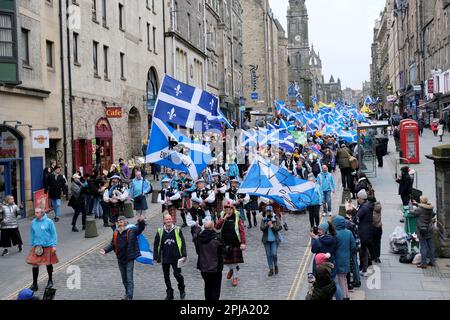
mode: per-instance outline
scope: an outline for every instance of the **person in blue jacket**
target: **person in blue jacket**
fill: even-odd
[[[328,216],[332,216],[332,207],[331,209],[332,196],[331,194],[335,192],[335,183],[334,178],[332,174],[328,172],[328,167],[325,165],[323,165],[322,168],[323,171],[319,174],[317,179],[323,193],[323,215],[324,217],[328,211]]]
[[[38,291],[38,287],[37,283],[39,272],[39,265],[46,265],[48,276],[48,283],[46,288],[52,288],[53,286],[52,276],[53,270],[53,265],[59,262],[56,255],[57,237],[56,229],[53,221],[47,217],[44,210],[40,207],[36,207],[35,210],[35,218],[32,222],[30,228],[30,242],[31,250],[27,258],[26,262],[32,265],[33,283],[30,289],[33,291]]]
[[[312,200],[307,208],[309,215],[310,224],[311,228],[319,226],[320,222],[320,209],[321,205],[323,202],[323,192],[321,191],[321,187],[316,181],[313,175],[309,179],[310,182],[314,182],[315,184],[314,194],[315,196]]]
[[[134,204],[134,208],[136,215],[142,216],[143,215],[145,216],[146,211],[148,208],[147,202],[146,195],[152,191],[152,187],[148,181],[143,178],[141,169],[135,169],[135,178],[131,181],[130,194]]]
[[[338,282],[343,294],[344,300],[349,300],[348,293],[348,289],[346,276],[350,271],[350,261],[352,252],[356,249],[356,245],[354,237],[350,230],[346,229],[345,218],[341,216],[336,216],[332,218],[332,222],[336,230],[336,235],[337,243],[335,255],[335,267],[336,269]]]

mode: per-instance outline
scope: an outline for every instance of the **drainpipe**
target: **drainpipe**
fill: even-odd
[[[68,74],[69,96],[70,123],[71,146],[72,164],[72,172],[74,172],[75,166],[75,162],[74,141],[74,134],[73,111],[73,103],[72,99],[73,95],[72,86],[72,67],[70,55],[71,50],[70,41],[70,30],[68,25],[66,22],[67,28],[66,26],[67,36],[67,52]],[[67,19],[69,18],[68,14],[69,4],[69,0],[66,0],[66,9]]]
[[[163,38],[164,56],[164,72],[166,75],[167,71],[167,56],[166,41],[165,30],[166,25],[165,12],[165,0],[162,0],[162,7],[163,25]]]
[[[209,58],[207,52],[207,34],[206,15],[206,1],[204,0],[203,3],[203,11],[204,39],[204,54],[205,52],[204,64],[205,68],[203,70],[204,76],[203,74],[204,79],[203,88],[205,90],[209,89],[207,87],[209,79],[208,78],[208,70],[209,72],[208,64],[208,60]],[[220,102],[219,100],[219,104],[220,106]]]
[[[173,76],[176,80],[176,51],[175,44],[176,46],[175,37],[175,17],[176,19],[175,13],[176,15],[175,8],[175,2],[176,1],[172,0],[171,8],[172,26],[172,32],[173,30],[172,39],[172,46],[173,64],[172,68],[173,74]]]
[[[64,173],[66,177],[68,177],[67,154],[67,135],[66,121],[65,98],[65,82],[64,65],[63,42],[63,21],[62,4],[62,0],[59,0],[59,23],[60,47],[61,81],[61,94],[62,114],[63,136],[63,151],[65,164],[64,165]]]

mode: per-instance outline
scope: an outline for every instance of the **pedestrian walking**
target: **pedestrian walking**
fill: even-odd
[[[374,205],[373,214],[373,253],[371,253],[372,257],[372,261],[376,263],[381,263],[380,257],[381,255],[381,242],[383,230],[382,229],[382,219],[381,214],[382,210],[382,206],[380,201],[376,201]]]
[[[311,228],[311,232],[314,227],[318,227],[320,223],[320,208],[323,202],[323,193],[321,189],[321,187],[313,176],[311,176],[309,180],[311,182],[315,183],[314,193],[316,195],[307,208],[309,215],[309,219]]]
[[[219,234],[214,229],[214,225],[213,221],[207,221],[203,224],[204,229],[199,228],[194,240],[196,252],[198,254],[197,267],[200,271],[204,282],[204,293],[206,301],[216,301],[220,299],[221,290],[222,274],[224,264],[223,259],[223,253],[225,248],[225,244]]]
[[[85,230],[86,222],[86,211],[83,193],[82,188],[83,190],[83,185],[80,179],[81,179],[80,174],[76,173],[72,176],[71,189],[71,197],[69,201],[68,205],[74,209],[74,214],[72,220],[72,232],[77,232],[79,231],[76,226],[77,220],[81,212],[82,216],[82,230]]]
[[[112,240],[108,246],[100,250],[100,254],[104,255],[114,250],[117,258],[123,284],[126,292],[123,300],[133,300],[134,286],[134,263],[135,259],[141,256],[138,240],[138,236],[144,231],[145,225],[144,216],[139,216],[137,226],[128,223],[126,217],[120,216],[117,221],[117,227],[114,232]]]
[[[222,212],[221,216],[215,227],[218,230],[220,230],[222,238],[225,244],[224,259],[224,264],[228,266],[227,280],[232,279],[232,284],[235,288],[238,284],[238,278],[239,264],[244,263],[243,255],[242,251],[246,249],[246,239],[244,225],[239,216],[238,212],[229,200],[224,207],[224,212]]]
[[[443,141],[444,127],[444,121],[445,120],[441,119],[438,126],[438,130],[437,135],[439,136],[440,140],[441,143]]]
[[[47,189],[50,175],[53,173],[57,165],[57,161],[55,159],[51,159],[50,162],[50,166],[45,168],[43,172],[43,185],[45,189]]]
[[[398,193],[400,196],[404,207],[409,206],[409,204],[412,192],[412,181],[411,177],[409,173],[409,167],[406,166],[401,168],[401,176],[402,177],[398,178],[396,173],[396,180],[398,184],[399,182],[399,193]]]
[[[22,241],[17,218],[21,214],[23,207],[22,205],[18,206],[15,204],[14,197],[10,195],[5,197],[5,203],[0,205],[0,226],[1,232],[0,243],[0,247],[4,248],[2,255],[3,257],[9,253],[8,249],[14,246],[18,246],[19,252],[21,252],[23,247],[23,243]]]
[[[335,193],[335,183],[334,178],[332,174],[328,172],[328,168],[325,164],[322,167],[323,172],[319,174],[317,180],[321,188],[321,190],[323,194],[323,216],[325,216],[327,212],[329,216],[332,216],[332,209],[331,202],[332,204],[332,199],[331,195]]]
[[[148,206],[147,202],[146,195],[152,192],[152,186],[148,181],[143,178],[141,169],[135,169],[135,177],[130,184],[130,193],[133,203],[135,214],[141,216],[145,216]]]
[[[46,195],[48,193],[50,201],[55,214],[54,221],[58,222],[61,216],[61,194],[68,195],[68,190],[67,181],[65,177],[61,173],[61,166],[56,166],[53,173],[48,177],[47,188],[44,190]]]
[[[425,122],[423,116],[418,120],[419,130],[419,135],[422,136],[423,136],[424,126],[425,128]]]
[[[270,277],[279,273],[278,262],[277,250],[280,242],[279,231],[281,231],[282,227],[280,219],[275,215],[271,206],[267,206],[265,209],[265,213],[261,223],[260,228],[263,233],[262,239],[265,249],[269,270],[268,276]]]
[[[124,159],[120,158],[119,161],[119,163],[118,170],[123,180],[127,182],[130,179],[131,175],[129,168],[127,164]]]
[[[166,294],[167,292],[166,300],[174,300],[174,291],[171,284],[170,275],[170,269],[172,266],[173,274],[177,281],[181,299],[184,299],[186,295],[184,279],[181,273],[181,264],[187,260],[186,245],[181,229],[174,225],[171,214],[166,214],[164,217],[164,225],[162,228],[158,228],[155,238],[154,245],[154,260],[158,263],[162,263],[162,267],[166,286]]]
[[[355,240],[351,232],[352,231],[347,230],[345,224],[345,218],[341,216],[336,216],[332,218],[332,222],[336,230],[336,241],[337,239],[336,250],[335,265],[337,274],[337,278],[339,286],[342,291],[343,299],[345,300],[349,300],[348,293],[348,289],[346,276],[350,271],[350,263],[351,253],[356,249]]]
[[[37,282],[39,274],[39,266],[45,265],[47,270],[48,278],[47,289],[53,288],[53,281],[52,277],[53,273],[53,265],[59,262],[56,252],[57,240],[57,232],[53,221],[47,217],[42,208],[38,207],[35,210],[35,217],[30,226],[30,246],[32,247],[28,256],[26,262],[32,266],[33,283],[30,289],[34,291],[38,291],[38,286]]]
[[[427,197],[421,195],[420,199],[420,203],[413,201],[415,209],[410,212],[410,214],[417,217],[417,223],[416,232],[418,236],[421,256],[422,261],[418,266],[418,268],[426,269],[428,265],[429,266],[434,266],[436,257],[435,256],[435,249],[433,241],[433,216],[434,218],[433,206],[429,202]]]
[[[248,224],[247,228],[250,229],[252,228],[252,215],[253,217],[253,226],[256,227],[257,225],[257,212],[259,207],[258,205],[258,201],[259,197],[258,196],[250,195],[250,199],[248,203],[243,207],[245,207]]]
[[[345,189],[349,187],[350,173],[350,158],[352,154],[350,150],[345,144],[341,144],[341,146],[337,151],[336,160],[339,166],[341,174],[343,188]]]

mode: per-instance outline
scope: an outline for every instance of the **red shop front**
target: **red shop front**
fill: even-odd
[[[95,139],[91,140],[87,139],[74,140],[75,162],[75,167],[83,173],[91,174],[96,168],[100,173],[104,170],[109,170],[111,165],[113,162],[113,134],[111,126],[107,118],[100,118],[97,122],[95,128]]]

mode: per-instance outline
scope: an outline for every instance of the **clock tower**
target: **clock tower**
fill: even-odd
[[[288,33],[288,52],[290,65],[289,68],[289,83],[298,82],[300,88],[300,92],[306,105],[310,105],[312,77],[310,66],[310,55],[308,23],[308,15],[305,0],[289,0],[289,5],[287,13]]]

